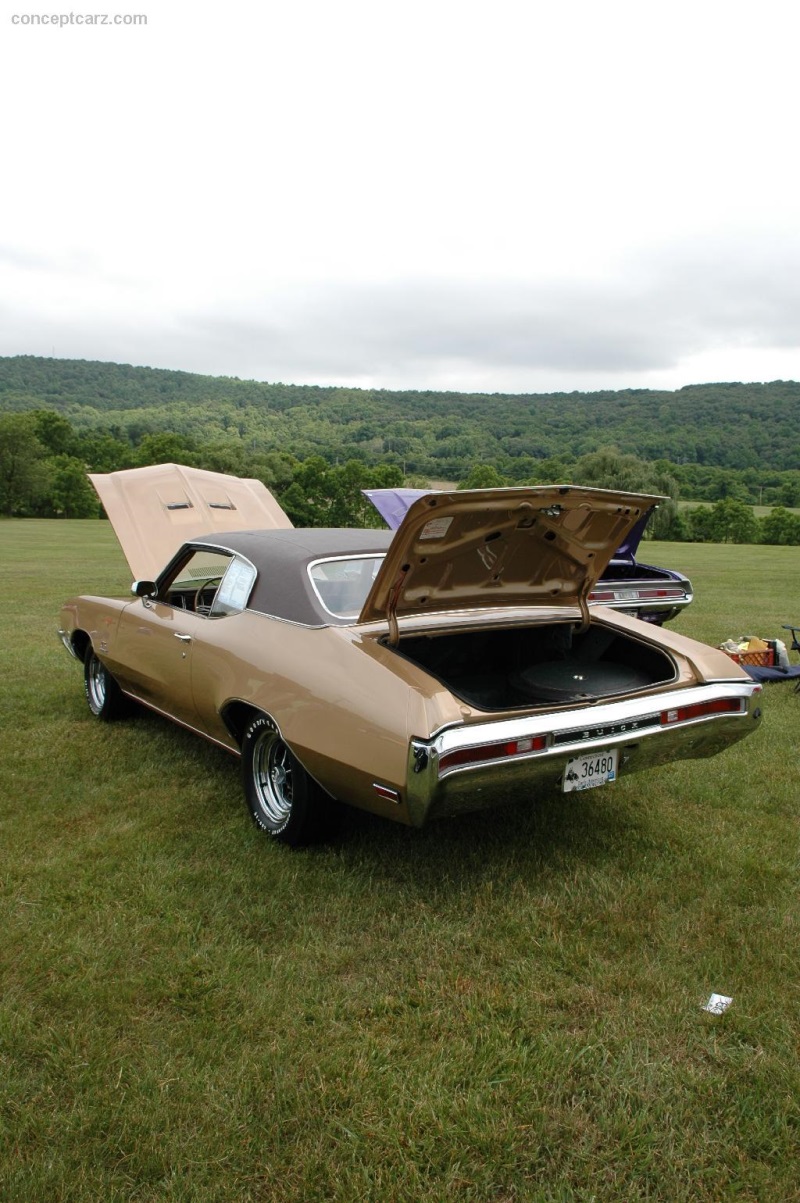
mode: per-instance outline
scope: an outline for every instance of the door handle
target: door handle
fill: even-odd
[[[175,633],[174,636],[177,639],[183,642],[191,642],[192,637],[187,634],[183,634]]]

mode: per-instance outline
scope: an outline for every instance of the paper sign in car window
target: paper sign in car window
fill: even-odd
[[[420,539],[423,540],[444,538],[453,520],[452,516],[449,517],[440,517],[432,519],[424,526],[420,534]]]
[[[253,566],[239,560],[234,560],[230,566],[219,589],[216,601],[218,606],[231,610],[238,611],[245,608],[256,574]]]

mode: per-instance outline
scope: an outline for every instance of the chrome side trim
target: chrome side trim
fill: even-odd
[[[129,690],[122,690],[123,694],[133,701],[172,723],[201,737],[207,741],[220,747],[224,750],[237,756],[241,755],[239,749],[234,749],[209,734],[205,731],[182,720],[177,718],[170,713]]]

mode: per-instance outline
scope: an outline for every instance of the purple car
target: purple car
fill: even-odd
[[[635,555],[651,513],[651,508],[633,528],[629,536],[615,553],[589,596],[589,604],[601,604],[651,623],[662,625],[673,618],[694,599],[691,582],[679,572],[638,562]],[[363,490],[391,530],[397,529],[410,506],[419,498],[435,490],[401,489]]]

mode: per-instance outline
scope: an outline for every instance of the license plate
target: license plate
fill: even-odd
[[[618,749],[611,749],[584,755],[570,759],[566,766],[563,779],[563,791],[567,792],[598,787],[617,780]]]

